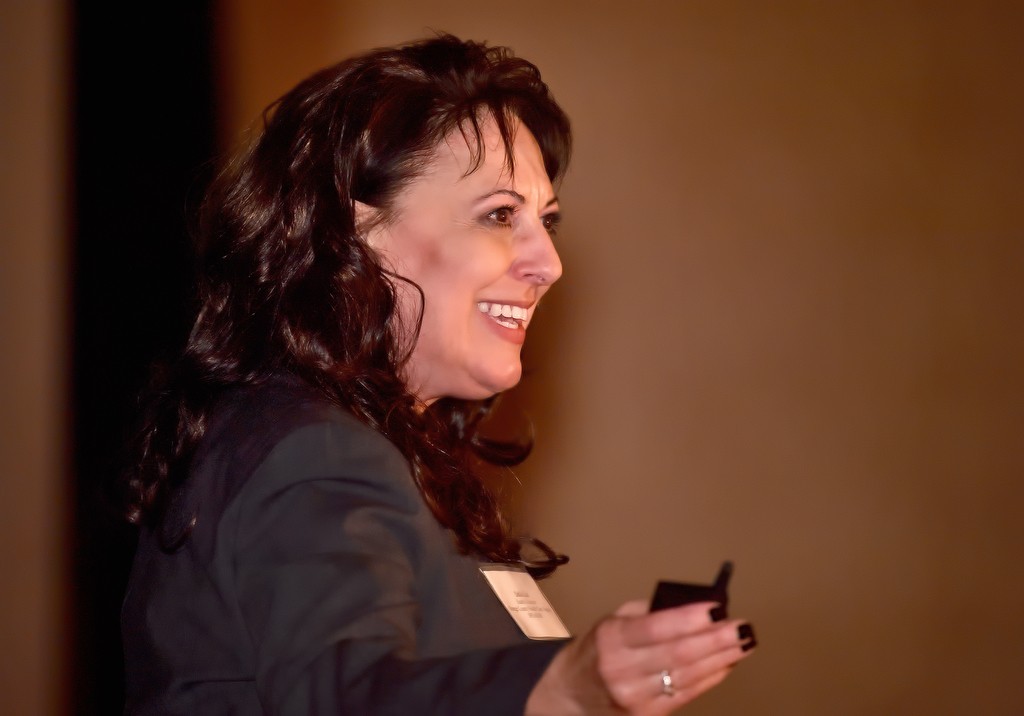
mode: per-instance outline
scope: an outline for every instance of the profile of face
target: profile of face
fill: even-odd
[[[492,118],[482,124],[483,160],[472,172],[472,149],[458,129],[439,144],[425,170],[397,195],[390,220],[372,224],[365,238],[377,252],[386,268],[418,285],[423,293],[421,328],[402,378],[423,405],[443,397],[481,399],[515,386],[521,375],[520,351],[539,300],[563,271],[552,238],[559,220],[559,207],[536,140],[526,127],[516,121],[512,155],[514,171],[509,172],[501,136]],[[421,305],[418,291],[397,281],[403,338],[410,340]],[[357,214],[367,215],[368,207],[357,205]]]

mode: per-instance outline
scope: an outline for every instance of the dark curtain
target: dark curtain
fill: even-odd
[[[74,247],[73,320],[74,337],[72,421],[74,446],[73,613],[75,640],[71,702],[79,714],[114,714],[122,711],[123,671],[118,616],[134,544],[134,532],[120,521],[104,490],[121,467],[123,447],[135,416],[136,396],[145,383],[151,361],[175,351],[187,330],[191,257],[188,225],[210,177],[214,145],[212,49],[212,1],[180,3],[136,3],[116,11],[107,3],[81,2],[74,3],[73,96],[72,106]]]

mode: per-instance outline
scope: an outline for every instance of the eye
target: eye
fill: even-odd
[[[542,215],[541,220],[542,224],[551,237],[557,235],[559,226],[561,222],[561,214],[557,212]]]
[[[492,223],[504,227],[510,227],[515,214],[515,207],[511,206],[502,206],[491,211],[486,214],[487,220]]]

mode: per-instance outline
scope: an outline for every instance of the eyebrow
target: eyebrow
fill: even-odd
[[[526,198],[521,194],[513,190],[505,189],[499,189],[479,197],[480,202],[496,195],[503,194],[509,196],[521,204],[526,204]],[[545,209],[558,202],[558,196],[554,196],[542,207]]]

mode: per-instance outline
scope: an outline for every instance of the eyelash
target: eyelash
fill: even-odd
[[[495,208],[486,214],[486,218],[492,223],[505,227],[509,227],[512,223],[512,219],[516,213],[516,207],[511,205],[506,205]],[[501,221],[498,217],[499,212],[507,214],[507,221]]]
[[[543,224],[549,235],[553,236],[557,235],[561,220],[561,214],[556,212],[554,213],[546,214],[541,217],[542,224]]]
[[[505,205],[494,209],[486,214],[487,220],[493,224],[503,227],[511,227],[513,218],[517,212],[518,207],[511,205]],[[555,212],[541,216],[541,221],[546,231],[553,237],[557,234],[561,218],[559,213]],[[499,213],[503,213],[507,215],[505,221],[501,221],[498,217]]]

